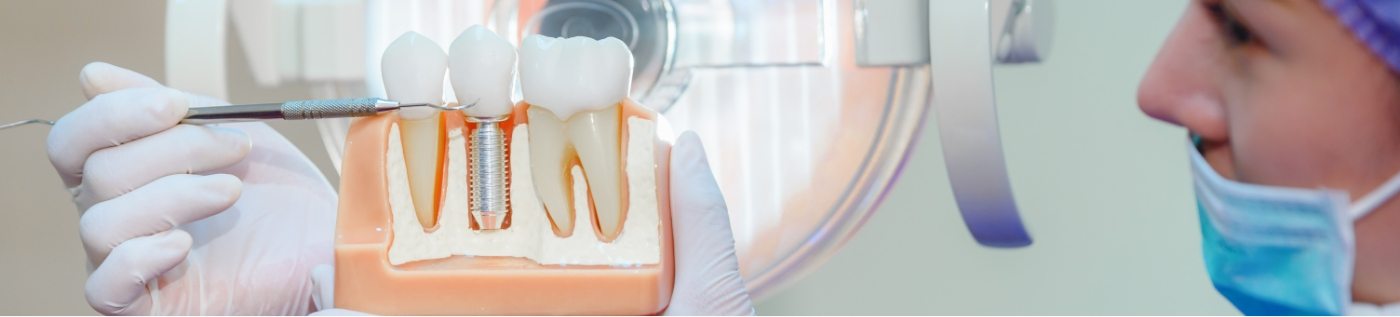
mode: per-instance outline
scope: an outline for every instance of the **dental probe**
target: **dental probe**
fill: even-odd
[[[247,104],[190,108],[181,123],[197,124],[275,120],[296,120],[368,116],[409,107],[428,107],[449,111],[465,109],[474,106],[475,102],[466,105],[444,106],[424,103],[403,105],[396,101],[374,98],[359,98],[357,99],[331,99],[290,101],[281,103]],[[33,124],[55,125],[55,121],[35,118],[0,125],[0,130]]]
[[[185,118],[180,122],[197,124],[275,120],[297,120],[369,116],[384,112],[411,107],[429,107],[446,111],[461,110],[472,106],[476,103],[462,105],[446,106],[426,103],[416,104],[401,104],[397,101],[375,98],[359,98],[355,99],[327,99],[290,101],[279,103],[247,104],[189,108]]]
[[[56,123],[50,120],[40,119],[35,119],[29,119],[0,125],[0,130],[31,124],[42,124],[52,126]]]

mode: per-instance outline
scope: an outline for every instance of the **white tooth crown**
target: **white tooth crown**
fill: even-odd
[[[514,47],[503,38],[477,24],[469,28],[459,35],[451,44],[448,60],[451,70],[450,77],[452,86],[459,103],[466,104],[476,101],[476,105],[463,110],[468,116],[486,118],[502,117],[512,112],[511,88],[515,67],[516,57]]]
[[[389,45],[383,53],[381,65],[385,88],[388,97],[404,104],[427,103],[442,104],[442,84],[447,68],[447,56],[439,46],[430,39],[415,32],[409,32],[402,35]],[[436,114],[438,110],[427,107],[411,107],[399,111],[400,117],[411,120],[423,119]]]
[[[520,69],[521,85],[525,102],[548,109],[561,119],[567,119],[579,112],[604,108],[621,102],[629,94],[633,64],[632,56],[626,44],[615,38],[609,38],[599,41],[584,37],[561,39],[532,34],[523,41],[520,51]]]

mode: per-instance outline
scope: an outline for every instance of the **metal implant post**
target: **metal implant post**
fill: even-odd
[[[470,121],[477,123],[477,128],[470,134],[470,162],[473,170],[470,176],[470,186],[471,190],[470,209],[472,215],[481,230],[494,230],[501,229],[506,216],[509,199],[508,192],[507,157],[504,131],[498,126],[506,117],[486,118],[471,117]]]

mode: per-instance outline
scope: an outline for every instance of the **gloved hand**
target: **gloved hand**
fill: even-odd
[[[178,123],[189,107],[223,104],[216,100],[166,88],[146,76],[101,62],[85,66],[79,79],[89,101],[55,123],[47,142],[50,159],[81,210],[80,235],[92,267],[85,289],[89,305],[102,314],[208,314],[231,315],[254,314],[303,314],[312,310],[310,270],[317,265],[331,263],[336,194],[312,163],[291,144],[265,124],[187,125]]]
[[[686,132],[681,135],[672,149],[670,161],[670,180],[672,220],[675,258],[675,280],[672,297],[665,315],[753,315],[754,310],[740,273],[726,204],[711,171],[701,141],[694,132]],[[318,302],[329,303],[333,297],[333,269],[327,265],[317,268],[315,276],[318,288]],[[362,313],[340,309],[328,309],[314,315],[361,315]]]
[[[727,207],[709,165],[699,137],[693,132],[687,131],[679,137],[671,151],[670,180],[672,220],[675,258],[675,282],[671,302],[664,314],[671,315],[752,315],[754,311],[739,269]]]

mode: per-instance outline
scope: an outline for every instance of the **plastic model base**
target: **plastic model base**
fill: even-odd
[[[399,118],[393,113],[356,120],[351,126],[346,143],[335,247],[335,307],[377,314],[414,315],[463,314],[508,315],[582,314],[589,315],[632,315],[655,314],[663,311],[670,300],[674,276],[669,197],[669,144],[658,139],[655,146],[661,254],[660,263],[629,266],[593,265],[542,265],[530,259],[513,257],[454,255],[447,258],[390,265],[387,254],[393,238],[386,174],[386,154],[391,129]],[[622,103],[623,116],[657,120],[656,114],[628,100]],[[447,129],[462,129],[467,136],[475,126],[457,112],[446,113]],[[519,104],[508,121],[501,123],[503,130],[513,131],[517,125],[527,124],[526,104]]]

